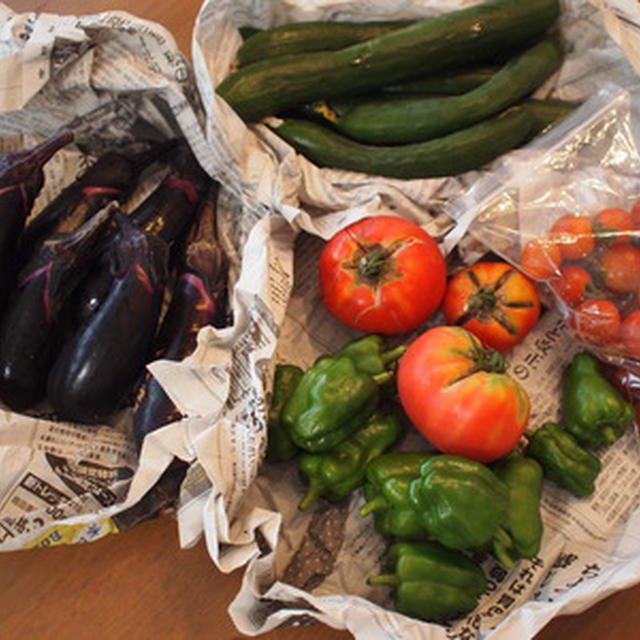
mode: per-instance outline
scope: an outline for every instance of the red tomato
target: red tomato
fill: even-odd
[[[544,280],[558,275],[560,267],[562,263],[562,254],[559,247],[552,239],[545,238],[531,240],[524,247],[521,257],[521,265],[523,269],[531,278]]]
[[[594,227],[599,239],[607,240],[611,244],[615,244],[628,241],[630,235],[626,232],[633,230],[633,220],[630,213],[620,208],[611,208],[602,210],[595,216],[594,223]]]
[[[632,207],[630,213],[635,229],[640,229],[640,199],[638,199]]]
[[[603,346],[617,339],[620,327],[620,317],[617,307],[609,301],[600,299],[586,301],[577,306],[570,317],[569,324],[573,329],[578,339],[586,343]]]
[[[566,304],[573,306],[582,301],[588,289],[593,289],[593,283],[592,278],[588,271],[576,265],[567,265],[561,269],[561,276],[553,279],[548,283],[551,287]]]
[[[636,359],[640,359],[640,311],[634,311],[626,317],[622,323],[620,330],[620,334],[626,353]]]
[[[319,259],[320,285],[326,308],[337,318],[345,324],[363,331],[389,334],[406,332],[422,324],[438,307],[444,294],[446,283],[445,262],[435,241],[415,223],[396,216],[367,217],[336,233],[325,246]]]
[[[593,251],[595,244],[595,239],[590,219],[583,216],[569,214],[561,217],[554,223],[551,229],[551,236],[558,245],[563,258],[567,260],[578,260],[583,258]]]
[[[484,347],[474,335],[459,327],[440,326],[427,331],[411,344],[399,362],[397,378],[399,396],[405,411],[414,425],[436,448],[445,453],[467,457],[482,462],[488,462],[501,458],[514,448],[525,428],[530,412],[530,400],[521,385],[504,373],[502,357],[496,352]]]
[[[470,331],[479,338],[488,346],[499,351],[506,351],[523,340],[538,320],[540,309],[540,300],[535,286],[528,278],[506,263],[500,262],[486,262],[476,264],[460,271],[449,282],[442,307],[447,324],[460,326]]]
[[[613,291],[620,293],[626,293],[635,291],[638,287],[638,281],[640,277],[640,251],[632,245],[628,243],[620,243],[612,246],[607,249],[602,256],[601,261],[601,266],[605,285]]]

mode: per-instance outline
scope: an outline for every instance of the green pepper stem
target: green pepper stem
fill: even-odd
[[[395,377],[393,372],[388,371],[383,373],[382,373],[371,376],[374,381],[377,385],[381,386]]]
[[[407,349],[407,345],[401,345],[393,349],[382,353],[381,358],[382,362],[385,366],[399,359],[404,353]]]
[[[515,560],[508,550],[513,547],[513,541],[507,532],[500,526],[494,535],[492,542],[493,551],[500,564],[509,570],[515,566]]]
[[[311,479],[307,492],[298,505],[298,509],[303,511],[307,509],[320,497],[321,493],[321,484]]]
[[[610,426],[606,426],[602,432],[602,436],[606,444],[611,444],[616,441],[618,437],[614,428]]]
[[[387,507],[387,501],[385,497],[381,495],[379,495],[374,498],[366,502],[361,508],[359,512],[362,517],[365,517],[371,513],[382,510]]]
[[[382,575],[375,576],[368,578],[367,583],[370,586],[396,586],[400,583],[398,577],[392,574],[384,574]]]

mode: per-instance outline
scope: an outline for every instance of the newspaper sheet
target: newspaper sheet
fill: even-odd
[[[196,25],[193,54],[195,73],[206,115],[205,132],[213,166],[219,169],[229,204],[234,200],[243,217],[225,232],[230,243],[246,238],[237,284],[252,285],[252,298],[242,288],[235,291],[239,322],[234,327],[235,336],[211,335],[208,348],[240,343],[248,331],[254,331],[258,346],[252,354],[239,355],[232,347],[229,401],[213,435],[206,435],[198,449],[199,462],[211,484],[195,511],[180,511],[181,539],[192,542],[203,531],[217,567],[227,572],[248,561],[242,588],[229,610],[239,631],[253,636],[281,626],[317,620],[352,632],[356,638],[472,638],[531,637],[558,613],[577,613],[611,592],[639,581],[636,545],[638,443],[632,431],[604,456],[603,482],[592,499],[577,501],[546,485],[544,511],[546,531],[540,555],[508,572],[487,557],[480,559],[491,582],[476,611],[448,627],[423,623],[392,612],[389,592],[366,586],[365,577],[379,572],[386,545],[357,511],[362,498],[358,491],[348,505],[328,506],[324,502],[307,514],[295,508],[304,491],[293,465],[262,465],[249,469],[246,462],[259,463],[265,443],[264,421],[274,363],[288,362],[307,367],[321,354],[336,350],[356,334],[338,325],[325,311],[317,288],[315,264],[324,240],[348,223],[367,215],[394,212],[416,221],[440,240],[447,252],[464,240],[466,258],[483,252],[444,218],[442,205],[458,196],[480,176],[477,172],[446,180],[389,180],[312,166],[261,124],[246,126],[215,94],[215,88],[227,74],[240,41],[238,25],[263,27],[301,20],[374,20],[424,17],[475,3],[454,0],[444,3],[414,0],[392,7],[383,1],[297,0],[263,2],[212,0],[204,3]],[[628,34],[614,31],[626,7],[569,0],[563,3],[562,32],[568,46],[564,64],[537,94],[582,101],[608,81],[627,88],[639,85],[637,75],[616,43],[603,28],[603,21],[618,43],[634,41]],[[531,336],[510,357],[509,370],[526,385],[535,408],[532,422],[556,417],[560,373],[575,351],[559,316],[549,311]],[[240,460],[247,432],[260,441]],[[287,220],[294,233],[285,232],[276,220]],[[419,440],[403,442],[403,447],[421,446]],[[234,461],[222,467],[219,459]],[[215,445],[224,447],[213,456]],[[180,375],[175,365],[170,375]]]

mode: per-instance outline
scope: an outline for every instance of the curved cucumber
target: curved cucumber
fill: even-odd
[[[357,102],[350,108],[343,106],[337,110],[332,110],[332,103],[328,102],[328,109],[322,109],[322,114],[337,131],[355,140],[371,144],[402,144],[432,139],[469,126],[505,109],[533,91],[558,68],[562,59],[562,50],[554,38],[546,38],[517,56],[477,89],[459,96],[442,97],[426,96],[415,96],[399,98],[385,97]]]
[[[333,51],[377,37],[409,25],[410,21],[347,23],[315,21],[317,22],[305,22],[283,25],[255,33],[246,38],[236,55],[236,65],[240,67],[256,62],[285,55],[322,51]]]
[[[500,70],[501,66],[483,66],[476,68],[453,70],[404,83],[383,87],[382,91],[386,94],[396,94],[411,95],[415,94],[458,95],[466,93],[475,89],[487,81]]]
[[[286,109],[318,99],[354,94],[414,77],[417,73],[425,74],[493,58],[498,52],[510,50],[542,35],[559,14],[558,0],[493,0],[486,3],[419,22],[377,38],[336,51],[290,55],[252,64],[231,74],[219,85],[217,92],[246,121],[255,121],[266,115],[279,113]]]
[[[271,125],[274,131],[298,151],[319,166],[325,166],[396,178],[421,178],[454,175],[477,168],[516,146],[528,136],[534,124],[532,115],[521,107],[514,107],[493,118],[466,129],[431,141],[409,145],[386,147],[364,145],[344,137],[316,123],[302,120],[285,120]]]
[[[531,137],[534,137],[562,120],[575,111],[581,104],[580,102],[571,102],[554,99],[527,99],[520,104],[531,114],[534,120],[534,127],[531,133]]]

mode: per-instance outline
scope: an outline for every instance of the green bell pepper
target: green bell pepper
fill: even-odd
[[[506,524],[493,539],[494,553],[503,566],[511,569],[519,558],[533,558],[539,552],[543,531],[543,526],[540,505],[543,482],[543,469],[535,459],[526,457],[518,452],[514,452],[494,466],[493,471],[509,490],[509,507]]]
[[[595,480],[601,469],[601,464],[597,457],[580,446],[574,437],[555,423],[548,422],[532,433],[527,433],[529,444],[527,450],[528,454],[540,462],[545,477],[556,484],[568,490],[579,498],[591,495],[595,488]]]
[[[486,578],[480,566],[459,551],[445,548],[433,542],[402,542],[391,545],[389,553],[389,560],[394,573],[372,577],[367,581],[371,585],[387,585],[395,587],[395,600],[397,610],[404,614],[420,618],[427,621],[445,620],[471,611],[477,606],[477,599],[487,586]]]
[[[565,428],[582,446],[592,449],[611,444],[621,436],[632,423],[634,418],[633,407],[612,384],[608,382],[600,370],[597,360],[588,353],[584,352],[576,355],[563,374],[563,415]]]
[[[426,460],[420,467],[420,477],[410,482],[409,497],[410,503],[419,515],[426,531],[444,546],[455,549],[466,549],[478,547],[490,541],[507,518],[509,503],[509,492],[507,486],[487,467],[479,462],[451,455],[439,455]]]
[[[303,375],[303,370],[295,365],[285,364],[277,364],[275,370],[272,397],[268,417],[268,434],[267,459],[273,462],[278,462],[290,460],[298,453],[298,449],[293,442],[282,421],[282,414],[284,407]]]
[[[308,491],[298,506],[302,510],[307,509],[318,497],[323,496],[332,501],[338,501],[346,498],[364,481],[367,464],[386,450],[399,438],[402,430],[399,419],[395,415],[378,412],[372,415],[364,426],[329,452],[316,454],[304,453],[299,456],[298,465],[300,473],[308,483]]]
[[[283,423],[297,446],[311,453],[328,451],[347,438],[362,425],[377,407],[379,396],[379,385],[384,384],[394,377],[393,372],[386,370],[372,374],[370,370],[378,368],[377,359],[384,365],[394,363],[383,356],[378,340],[371,340],[367,337],[353,343],[334,355],[321,357],[306,371],[283,410]]]
[[[374,527],[381,535],[388,536],[408,537],[425,534],[425,530],[419,517],[409,502],[409,483],[420,476],[420,465],[433,454],[411,451],[413,452],[394,452],[381,455],[371,461],[366,470],[367,481],[364,488],[365,503],[360,510],[360,516],[365,517],[371,513],[374,513]]]

